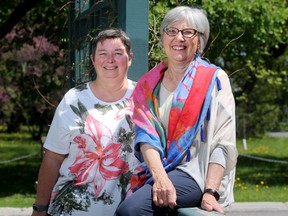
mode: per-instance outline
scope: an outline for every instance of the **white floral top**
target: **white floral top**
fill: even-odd
[[[55,186],[51,195],[51,202],[48,212],[52,215],[74,215],[112,216],[118,205],[125,197],[130,185],[130,177],[134,167],[138,164],[138,160],[134,157],[133,150],[134,135],[133,126],[130,120],[133,108],[133,104],[131,96],[136,83],[129,80],[129,87],[124,97],[119,101],[112,103],[106,103],[96,98],[89,87],[89,83],[83,84],[68,91],[58,106],[56,111],[44,145],[45,148],[60,154],[68,154],[60,169],[60,176]]]

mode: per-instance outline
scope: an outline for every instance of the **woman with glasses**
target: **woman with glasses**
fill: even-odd
[[[200,207],[208,211],[216,211],[224,214],[223,208],[233,202],[233,186],[237,156],[235,126],[235,103],[227,74],[220,68],[207,62],[200,57],[205,47],[209,36],[209,23],[204,11],[198,8],[193,8],[185,6],[178,6],[167,13],[161,25],[161,40],[167,59],[162,62],[146,74],[139,80],[134,92],[134,113],[132,119],[135,125],[136,140],[135,145],[136,156],[142,163],[136,168],[131,180],[132,194],[125,199],[117,209],[116,214],[125,216],[134,215],[174,215],[178,208],[189,207]]]

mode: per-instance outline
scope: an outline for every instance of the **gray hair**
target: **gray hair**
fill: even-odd
[[[189,26],[194,29],[199,33],[200,50],[197,52],[202,53],[206,46],[209,36],[210,31],[210,27],[208,19],[204,10],[196,7],[183,6],[179,6],[170,10],[165,16],[161,24],[160,31],[161,36],[161,40],[163,39],[164,29],[166,27],[176,22],[186,21]]]

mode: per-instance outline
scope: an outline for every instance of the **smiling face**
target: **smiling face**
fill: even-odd
[[[123,43],[119,37],[114,39],[107,39],[98,42],[96,48],[94,58],[92,54],[90,57],[94,67],[97,74],[97,79],[112,79],[116,78],[125,79],[127,76],[128,69],[131,65],[132,61],[132,54],[127,52],[125,47]]]
[[[164,32],[162,40],[163,46],[164,52],[165,52],[168,58],[168,62],[174,64],[181,64],[186,65],[190,63],[193,59],[195,55],[197,49],[199,45],[198,33],[194,34],[196,35],[190,38],[184,37],[183,38],[182,32],[177,32],[179,33],[175,36],[170,36],[165,33]],[[168,26],[168,27],[172,27],[176,28],[180,30],[184,29],[191,28],[186,22],[175,22]]]

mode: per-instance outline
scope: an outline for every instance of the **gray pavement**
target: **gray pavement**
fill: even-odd
[[[17,208],[5,207],[1,207],[0,210],[0,216],[31,216],[32,210],[32,208]]]
[[[276,202],[238,202],[240,203],[235,203],[233,204],[225,210],[227,216],[278,216],[288,216],[288,203]]]
[[[269,132],[268,135],[274,137],[281,137],[288,138],[288,131],[284,131],[282,132]]]
[[[288,202],[284,203],[278,202],[238,202],[240,203],[235,203],[225,209],[225,215],[230,216],[288,216]],[[32,208],[15,208],[3,207],[5,208],[0,208],[0,216],[31,216],[32,210]],[[210,214],[206,212],[206,213],[202,215],[212,216],[217,214],[210,213]],[[199,216],[199,214],[196,215]]]

